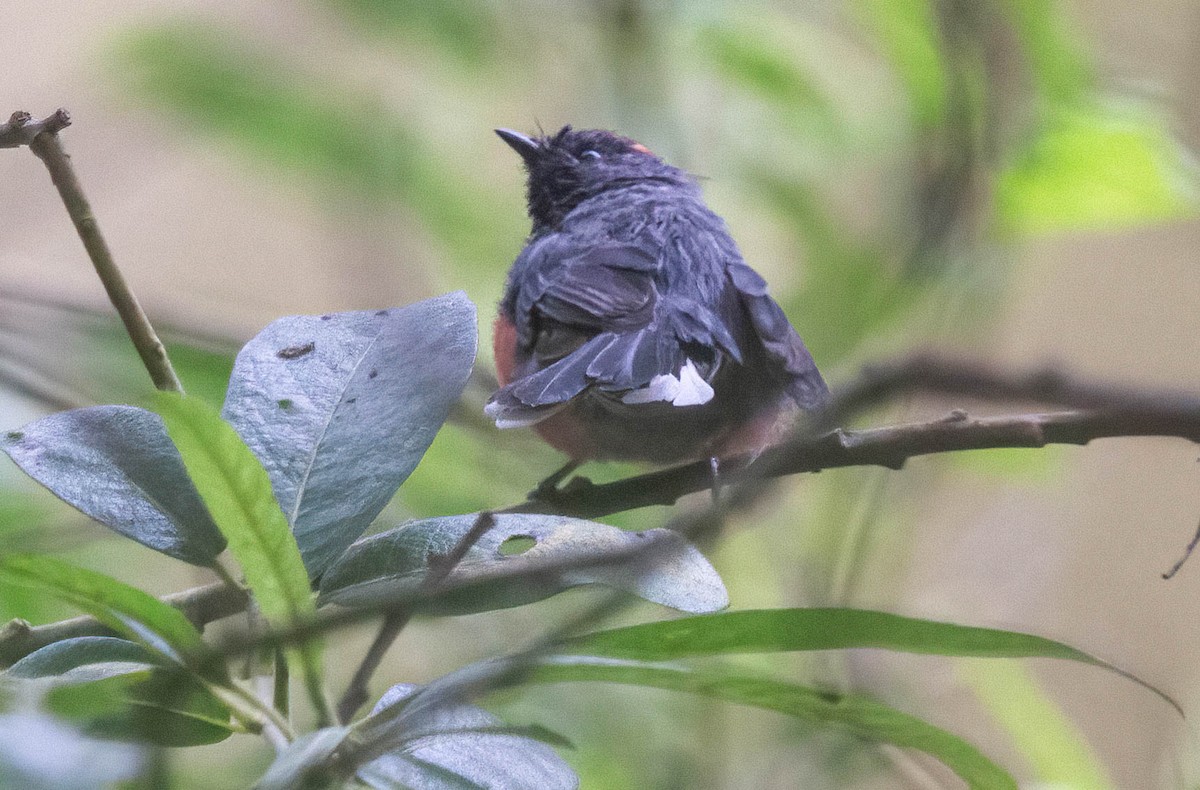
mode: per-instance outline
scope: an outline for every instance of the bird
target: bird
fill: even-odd
[[[527,176],[527,204],[532,230],[509,272],[494,327],[494,354],[499,388],[490,396],[484,411],[500,429],[531,427],[550,445],[568,456],[567,465],[541,482],[536,492],[546,493],[584,462],[595,460],[641,461],[659,466],[708,459],[716,483],[720,460],[748,452],[753,457],[784,435],[804,411],[819,410],[830,393],[808,349],[759,275],[744,260],[724,221],[705,204],[697,180],[634,140],[606,130],[567,127],[555,133],[531,136],[506,128],[494,132],[521,157]]]

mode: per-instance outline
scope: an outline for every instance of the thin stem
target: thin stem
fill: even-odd
[[[384,656],[411,618],[411,610],[387,614],[382,621],[379,631],[359,665],[337,705],[338,721],[343,724],[348,723],[355,713],[368,699],[367,687],[371,678],[381,663]]]
[[[290,724],[281,714],[238,683],[234,682],[216,688],[226,693],[218,694],[230,707],[234,714],[245,721],[247,720],[258,725],[257,729],[262,730],[264,724],[270,724],[289,742],[295,739],[295,735]]]
[[[376,636],[353,676],[337,705],[338,722],[347,723],[354,714],[368,699],[368,684],[387,651],[411,618],[413,610],[412,605],[398,608],[387,613]],[[427,559],[428,571],[417,591],[417,598],[430,596],[453,571],[469,551],[495,523],[494,515],[488,510],[479,514],[469,530],[461,537],[448,553],[440,556],[430,555]],[[567,474],[577,465],[568,464]]]
[[[300,646],[300,663],[306,690],[315,713],[317,727],[322,728],[333,725],[335,721],[333,707],[327,695],[322,675],[313,651],[305,650],[305,646]]]
[[[101,232],[90,205],[73,170],[70,160],[53,125],[45,127],[28,141],[29,149],[43,161],[107,293],[156,388],[181,393],[183,388],[172,366],[165,349],[117,265]],[[69,116],[60,110],[63,121],[61,128],[69,123]],[[25,128],[34,122],[26,116]],[[15,115],[6,126],[20,120]]]
[[[273,652],[274,659],[273,692],[273,707],[284,717],[290,716],[290,695],[289,686],[290,674],[284,650],[276,648]]]

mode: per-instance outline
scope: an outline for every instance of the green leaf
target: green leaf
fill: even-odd
[[[1035,234],[1066,230],[1115,230],[1192,215],[1198,208],[1196,171],[1162,123],[1149,115],[1124,108],[1096,104],[1054,110],[1036,137],[1008,171],[1000,176],[997,186],[997,211],[1002,228],[1018,234]]]
[[[720,75],[748,92],[768,101],[787,118],[816,121],[826,131],[835,125],[833,105],[826,93],[803,67],[797,56],[802,50],[800,41],[789,41],[780,26],[761,22],[750,24],[731,24],[727,18],[723,24],[706,27],[700,33],[698,47]]]
[[[877,38],[884,55],[889,59],[908,95],[916,122],[920,127],[927,128],[938,124],[945,118],[948,91],[947,78],[940,49],[938,21],[934,8],[928,0],[909,0],[905,2],[890,0],[860,0],[856,6],[864,23]]]
[[[169,747],[217,743],[232,734],[229,708],[204,687],[178,671],[164,666],[160,657],[135,642],[109,637],[80,637],[55,642],[21,659],[4,673],[7,678],[44,679],[53,685],[44,696],[45,707],[54,713],[84,723],[87,732],[112,738],[132,738]]]
[[[267,771],[254,786],[254,790],[293,790],[328,786],[321,770],[323,765],[352,731],[347,727],[327,727],[300,736],[278,755]]]
[[[940,760],[968,783],[973,790],[1016,790],[1016,782],[1003,770],[966,741],[921,720],[860,695],[834,693],[780,681],[727,671],[711,670],[703,671],[581,656],[554,656],[536,663],[526,680],[545,683],[598,681],[676,690],[775,711],[825,727],[839,727],[861,738],[922,751]]]
[[[1106,669],[1147,688],[1183,714],[1176,702],[1160,690],[1124,670],[1060,642],[1025,633],[944,623],[875,611],[843,608],[813,608],[741,611],[702,615],[597,632],[565,642],[564,650],[608,657],[661,661],[688,657],[787,651],[803,651],[860,648],[878,648],[910,653],[980,657],[1037,657],[1070,660]]]
[[[493,8],[476,0],[441,0],[432,3],[425,0],[324,0],[325,4],[335,8],[364,32],[371,35],[390,34],[401,40],[429,44],[431,55],[450,55],[465,65],[478,68],[495,61],[498,47],[497,27]]]
[[[230,425],[221,419],[215,409],[200,400],[160,394],[156,401],[156,410],[163,418],[169,434],[182,455],[188,473],[242,568],[247,582],[263,615],[273,626],[293,625],[310,616],[314,610],[308,578],[298,548],[287,521],[274,496],[266,471]]]
[[[188,478],[182,462],[157,415],[133,406],[91,406],[52,414],[0,436],[0,448],[28,474],[60,498],[106,526],[153,549],[192,564],[210,566],[226,545]]]
[[[1107,790],[1114,785],[1105,774],[1102,761],[1094,754],[1079,729],[1040,688],[1024,664],[1019,662],[981,663],[973,662],[958,667],[958,676],[964,679],[1000,726],[1010,735],[1017,749],[1033,768],[1039,781],[1050,787],[1085,788],[1092,790]]]
[[[997,4],[997,9],[1007,14],[1016,33],[1018,41],[1029,63],[1035,87],[1042,98],[1052,104],[1069,104],[1081,99],[1091,88],[1094,78],[1083,49],[1072,33],[1073,27],[1063,18],[1064,4],[1050,0],[1004,0]]]
[[[33,588],[71,603],[111,628],[147,648],[154,654],[173,664],[184,665],[203,652],[204,645],[197,629],[180,611],[149,594],[103,574],[74,566],[57,559],[45,556],[12,554],[0,558],[0,577],[11,583]]]
[[[195,398],[185,398],[159,392],[156,405],[196,487],[240,565],[257,604],[269,624],[277,628],[298,625],[316,612],[307,575],[296,540],[274,495],[268,474],[234,429],[211,406]],[[289,660],[300,669],[321,721],[330,719],[321,679],[321,642],[312,639],[295,651],[288,651]]]
[[[567,764],[548,746],[539,740],[550,733],[541,728],[511,728],[486,710],[451,697],[431,706],[416,706],[404,709],[392,722],[394,733],[388,753],[361,766],[357,775],[373,787],[382,788],[406,787],[463,790],[486,787],[568,790],[578,787],[579,779]],[[409,684],[399,684],[389,689],[372,710],[373,717],[396,705],[406,705],[423,689]]]

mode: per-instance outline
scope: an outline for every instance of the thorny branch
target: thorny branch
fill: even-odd
[[[1200,397],[1182,393],[1129,390],[1073,379],[1061,373],[1005,374],[974,365],[919,356],[892,366],[871,368],[837,395],[828,412],[814,421],[818,431],[830,425],[831,416],[846,420],[868,407],[916,390],[957,394],[984,401],[1048,402],[1062,406],[1084,404],[1104,410],[1066,411],[972,418],[959,410],[940,420],[859,430],[837,429],[816,434],[811,426],[758,458],[741,476],[742,484],[722,500],[722,510],[734,506],[759,486],[745,486],[750,481],[848,466],[880,466],[898,470],[909,458],[944,452],[999,448],[1036,448],[1051,444],[1085,444],[1100,437],[1169,436],[1200,443]],[[525,502],[497,512],[535,512],[596,517],[652,505],[669,505],[685,494],[709,489],[712,475],[706,462],[675,467],[601,485],[581,481],[556,492],[548,499]],[[89,617],[34,627],[21,623],[0,629],[0,665],[7,665],[39,647],[72,636],[105,632],[102,626]],[[234,602],[222,584],[182,592],[166,599],[175,604],[186,600],[188,616],[199,626],[243,610],[246,598]],[[272,644],[288,643],[337,626],[377,618],[380,610],[338,610],[290,632],[262,636]],[[415,606],[427,595],[387,605],[398,611]],[[253,645],[235,642],[228,647],[244,650]],[[746,459],[731,459],[725,465],[732,467]],[[692,536],[705,532],[702,523]],[[606,555],[596,562],[613,562]]]

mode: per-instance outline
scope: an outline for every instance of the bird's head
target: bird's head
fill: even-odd
[[[507,129],[497,129],[496,133],[521,156],[528,174],[527,200],[534,233],[557,226],[566,215],[583,201],[606,190],[645,181],[659,181],[675,184],[692,184],[686,173],[664,162],[643,145],[633,140],[605,130],[576,130],[568,125],[553,135],[533,137]]]

